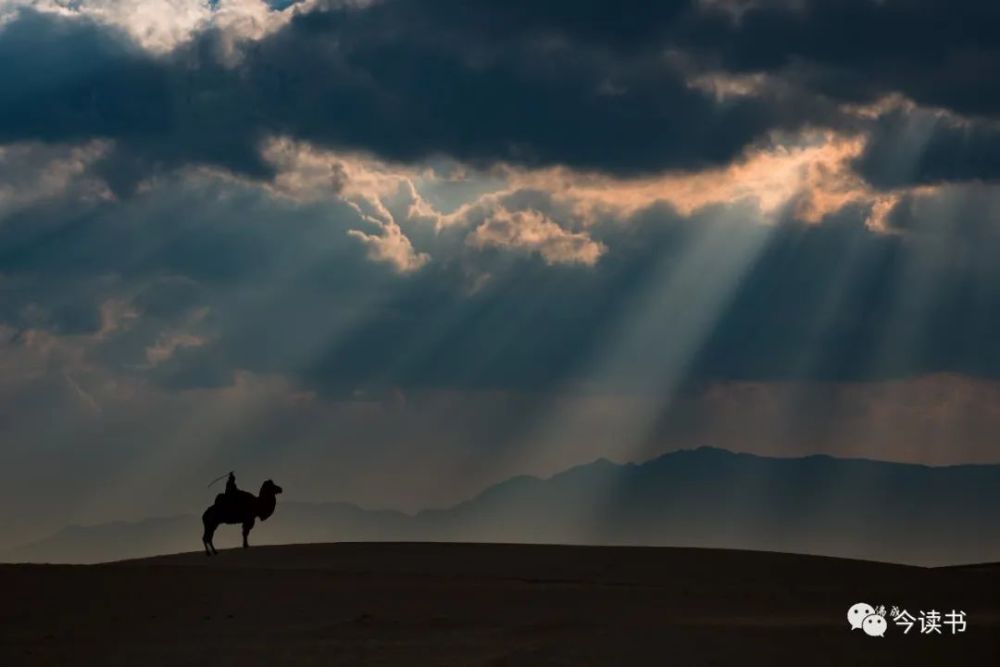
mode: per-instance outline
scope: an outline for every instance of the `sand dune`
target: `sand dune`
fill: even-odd
[[[932,569],[789,554],[696,549],[409,543],[345,543],[264,547],[225,551],[212,560],[196,552],[90,566],[42,565],[0,565],[0,588],[6,596],[0,612],[0,664],[7,665],[641,665],[770,665],[803,664],[1000,665],[1000,565]],[[963,634],[919,635],[892,625],[883,639],[848,629],[846,608],[858,601],[904,607],[910,611],[964,609],[969,627]]]

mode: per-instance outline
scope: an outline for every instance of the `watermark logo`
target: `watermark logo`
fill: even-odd
[[[870,605],[866,603],[856,603],[850,607],[847,614],[847,618],[852,630],[862,629],[864,620],[869,616],[875,614],[875,609]]]
[[[887,628],[887,623],[885,618],[877,614],[871,614],[865,618],[862,624],[863,630],[866,635],[873,637],[883,637]]]
[[[941,635],[947,633],[954,635],[966,632],[968,625],[965,612],[953,609],[944,613],[937,610],[919,610],[917,616],[895,605],[887,612],[885,605],[874,606],[860,601],[851,606],[847,612],[847,619],[852,631],[860,629],[869,637],[884,637],[890,622],[902,629],[902,634],[908,634],[917,628],[916,634],[930,635],[934,634]]]

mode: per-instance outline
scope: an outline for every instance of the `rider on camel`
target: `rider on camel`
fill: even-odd
[[[239,491],[236,485],[236,482],[234,472],[230,471],[225,488],[225,493],[227,497],[231,498],[235,496]]]

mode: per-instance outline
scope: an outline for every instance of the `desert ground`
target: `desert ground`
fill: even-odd
[[[646,665],[1000,665],[1000,564],[933,569],[778,553],[672,548],[590,547],[423,543],[344,543],[227,549],[214,558],[192,553],[97,565],[0,565],[0,665]],[[966,632],[922,635],[891,624],[881,639],[849,628],[845,612],[854,602],[903,607],[916,616],[919,610],[966,611]]]

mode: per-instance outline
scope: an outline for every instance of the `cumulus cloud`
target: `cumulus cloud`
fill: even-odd
[[[798,219],[815,223],[851,205],[870,207],[869,225],[873,228],[880,228],[886,209],[896,201],[894,193],[876,191],[853,171],[852,164],[865,148],[865,139],[859,136],[818,133],[808,134],[754,149],[728,166],[687,173],[671,173],[651,177],[624,179],[601,174],[574,172],[565,168],[511,172],[512,188],[530,188],[552,193],[585,220],[607,215],[628,216],[657,203],[667,203],[686,216],[710,206],[748,204],[758,210],[763,220],[772,220],[789,209]]]
[[[402,216],[404,222],[429,222],[437,225],[442,215],[419,191],[419,184],[441,180],[429,167],[384,162],[370,155],[324,150],[313,145],[284,138],[269,138],[263,143],[262,156],[275,170],[274,178],[261,184],[279,194],[305,201],[336,197],[351,202],[368,213],[388,222]],[[388,209],[401,204],[399,217]]]
[[[155,54],[163,55],[191,41],[198,33],[208,30],[217,30],[225,37],[228,56],[235,57],[240,42],[262,38],[284,25],[296,12],[308,8],[310,1],[280,3],[278,7],[261,0],[3,0],[0,4],[0,20],[12,20],[19,9],[25,8],[58,16],[91,21],[121,30],[143,48]]]
[[[95,162],[107,154],[109,147],[106,142],[93,141],[78,145],[50,145],[35,143],[0,145],[0,215],[49,198],[76,197],[85,201],[110,197],[110,193],[105,184],[90,171]]]
[[[146,360],[150,366],[156,366],[163,363],[171,358],[175,352],[181,349],[199,347],[205,344],[206,338],[188,333],[174,333],[160,336],[154,344],[146,349]]]
[[[377,228],[379,233],[371,233],[356,229],[347,230],[348,235],[359,240],[367,249],[369,257],[375,261],[388,263],[401,273],[415,272],[431,260],[426,252],[417,252],[386,204],[386,200],[396,196],[401,190],[412,197],[409,207],[405,212],[406,219],[410,220],[414,212],[423,210],[432,215],[437,214],[419,195],[413,185],[414,173],[405,167],[387,165],[373,159],[321,150],[309,145],[291,141],[286,138],[275,138],[268,141],[263,148],[263,157],[277,168],[273,181],[265,186],[287,196],[308,200],[321,200],[325,198],[339,198],[356,210],[360,219]]]
[[[206,345],[209,340],[208,336],[194,332],[204,321],[210,312],[206,306],[195,309],[185,317],[178,327],[161,331],[154,342],[145,348],[145,357],[148,368],[153,368],[161,365],[171,360],[177,352],[186,349],[196,348]]]
[[[585,233],[566,230],[539,212],[530,210],[511,212],[501,210],[496,212],[469,234],[466,242],[478,248],[497,247],[538,253],[548,264],[581,264],[591,266],[595,264],[606,249],[604,245],[593,240]]]
[[[375,261],[388,263],[401,273],[409,273],[417,270],[430,261],[430,256],[426,253],[415,251],[409,239],[402,232],[399,226],[392,222],[385,222],[366,216],[367,220],[379,228],[379,232],[374,234],[355,229],[347,230],[348,235],[359,240],[367,249],[369,257]]]

